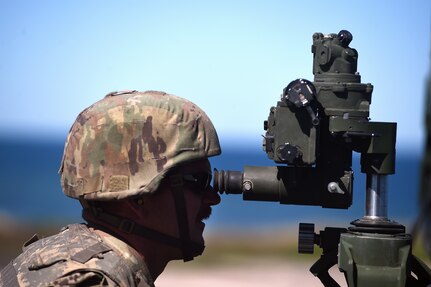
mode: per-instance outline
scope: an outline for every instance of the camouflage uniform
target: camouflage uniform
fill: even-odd
[[[137,252],[125,243],[110,235],[100,236],[84,224],[74,224],[66,227],[58,234],[39,240],[34,237],[23,248],[23,253],[10,263],[0,274],[0,286],[139,286],[154,286],[153,282],[143,259]]]
[[[146,92],[127,91],[108,94],[105,98],[92,105],[79,114],[67,137],[60,169],[63,192],[68,196],[79,200],[86,211],[94,211],[98,201],[115,201],[131,198],[143,198],[156,192],[161,182],[171,169],[187,162],[204,159],[221,153],[217,135],[211,121],[201,109],[187,100],[160,92],[150,91]],[[24,252],[7,266],[0,274],[0,286],[59,286],[63,285],[84,286],[153,286],[153,282],[143,259],[134,249],[115,237],[108,235],[103,238],[85,225],[80,224],[69,226],[59,234],[37,241],[31,240],[24,248]],[[182,249],[184,260],[191,260],[189,247],[193,245],[187,232],[178,238],[174,238],[137,224],[139,236],[151,235],[150,240],[164,239],[164,243],[173,245]],[[186,214],[181,186],[176,183],[174,190],[179,230],[188,230],[185,222]],[[93,214],[103,214],[109,226],[118,227],[124,220],[114,215],[99,210]]]

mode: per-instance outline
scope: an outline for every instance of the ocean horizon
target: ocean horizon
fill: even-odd
[[[60,185],[60,179],[57,173],[60,163],[64,145],[63,140],[37,141],[33,142],[22,138],[0,138],[0,174],[2,185],[0,205],[0,219],[27,223],[64,224],[81,221],[81,208],[78,202],[63,195]],[[213,213],[207,224],[207,228],[215,230],[222,229],[228,230],[273,228],[281,225],[294,226],[301,222],[314,222],[317,226],[324,227],[328,225],[347,226],[351,221],[364,216],[365,194],[365,174],[360,173],[359,155],[354,154],[353,161],[353,169],[355,174],[354,185],[354,193],[352,206],[348,210],[329,209],[313,206],[282,205],[276,202],[265,202],[243,201],[241,195],[223,195],[221,204],[213,208]],[[390,219],[394,220],[406,225],[410,229],[418,213],[418,195],[421,157],[420,152],[414,153],[398,153],[396,161],[396,174],[389,176],[388,183],[388,212]],[[228,170],[242,170],[245,165],[265,166],[274,164],[260,148],[247,144],[240,146],[232,144],[223,145],[223,152],[221,156],[211,158],[211,163],[213,168]]]

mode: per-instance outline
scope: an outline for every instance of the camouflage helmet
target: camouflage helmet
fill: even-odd
[[[156,190],[168,171],[174,167],[189,161],[202,159],[220,154],[221,150],[215,129],[207,115],[198,107],[188,100],[161,92],[151,91],[144,92],[130,91],[112,93],[81,112],[72,126],[65,144],[63,158],[60,169],[63,192],[69,197],[88,200],[117,200],[152,193]]]

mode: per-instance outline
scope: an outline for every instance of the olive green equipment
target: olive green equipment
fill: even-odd
[[[424,119],[425,129],[425,146],[422,161],[421,187],[419,200],[420,213],[413,229],[413,234],[422,235],[424,243],[424,246],[429,256],[431,256],[431,74],[428,74],[427,87],[425,97],[425,115]],[[431,61],[430,63],[430,72],[431,70]]]
[[[324,286],[340,286],[327,271],[337,263],[340,271],[344,273],[348,286],[368,287],[377,286],[426,286],[431,283],[430,270],[413,255],[411,235],[405,233],[405,226],[387,218],[387,177],[395,172],[396,123],[370,121],[369,114],[373,88],[371,84],[361,83],[361,77],[357,71],[358,52],[349,46],[353,37],[349,31],[343,30],[336,34],[314,33],[312,46],[314,82],[298,78],[287,85],[275,107],[271,107],[268,119],[264,123],[265,135],[263,141],[263,149],[278,166],[245,166],[243,171],[215,170],[213,187],[221,193],[232,194],[242,194],[244,200],[275,201],[286,204],[321,206],[325,208],[347,209],[352,205],[353,185],[352,152],[360,153],[361,172],[366,174],[366,191],[365,216],[352,222],[349,228],[337,228],[329,227],[315,235],[313,224],[301,223],[299,230],[299,253],[312,253],[316,244],[322,248],[322,256],[309,270],[320,279]]]

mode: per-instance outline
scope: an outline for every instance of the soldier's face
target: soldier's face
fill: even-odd
[[[187,210],[190,234],[191,240],[203,244],[204,242],[202,234],[205,226],[203,221],[211,216],[211,206],[216,205],[220,202],[220,196],[214,191],[210,185],[211,177],[211,167],[208,160],[204,160],[192,163],[191,163],[178,170],[179,173],[183,175],[183,187]]]
[[[211,205],[217,205],[220,201],[220,196],[208,185],[211,173],[211,167],[209,161],[206,159],[186,164],[176,169],[171,173],[182,177],[183,181],[181,188],[183,191],[187,213],[190,239],[194,242],[204,244],[203,233],[205,225],[203,221],[209,217],[211,213]],[[162,183],[157,192],[153,195],[146,199],[143,208],[142,219],[145,225],[166,234],[179,238],[180,231],[178,225],[175,201],[172,192],[169,179],[165,179]]]

